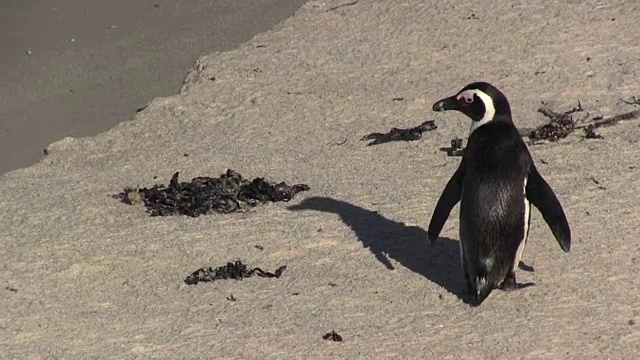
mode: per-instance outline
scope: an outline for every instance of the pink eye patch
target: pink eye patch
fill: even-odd
[[[472,103],[474,100],[473,95],[474,97],[474,94],[466,91],[461,93],[456,97],[458,99],[456,100],[464,99],[464,101],[468,103]]]

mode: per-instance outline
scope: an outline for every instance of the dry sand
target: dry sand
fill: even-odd
[[[486,79],[501,88],[510,99],[518,127],[532,127],[546,121],[536,110],[543,100],[559,111],[569,109],[579,100],[592,116],[607,116],[635,109],[619,100],[640,93],[639,3],[630,1],[526,1],[511,5],[506,1],[462,1],[454,6],[432,1],[389,2],[361,0],[355,5],[331,9],[343,1],[309,2],[275,31],[259,35],[236,50],[200,58],[179,95],[155,100],[132,120],[94,138],[68,138],[48,146],[49,155],[36,165],[0,177],[2,278],[0,342],[4,358],[345,359],[425,359],[508,358],[531,359],[630,359],[640,355],[639,151],[640,121],[629,121],[601,130],[604,140],[581,140],[579,131],[560,142],[529,147],[539,168],[562,202],[572,227],[574,243],[571,253],[563,254],[538,211],[534,211],[525,262],[535,267],[535,273],[518,272],[519,281],[534,281],[537,286],[510,293],[496,291],[480,308],[471,308],[458,298],[464,286],[459,266],[457,207],[435,246],[428,247],[424,229],[442,189],[460,161],[440,151],[455,136],[466,136],[470,122],[459,114],[432,114],[431,103],[473,81]],[[185,178],[219,174],[231,167],[247,176],[308,183],[312,189],[288,203],[269,204],[244,214],[188,217],[149,217],[142,208],[124,205],[109,197],[124,187],[164,182],[178,169]],[[182,281],[192,270],[236,259],[271,270],[287,264],[282,278],[227,281],[186,286]],[[434,117],[439,128],[418,141],[368,147],[358,138],[370,132],[415,125]],[[322,335],[334,329],[345,338],[341,344],[322,340]]]

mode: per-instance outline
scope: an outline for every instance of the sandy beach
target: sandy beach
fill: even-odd
[[[509,97],[516,126],[529,129],[548,121],[538,110],[542,104],[562,113],[580,104],[584,111],[573,114],[584,122],[639,110],[625,101],[640,96],[639,4],[621,0],[556,2],[459,1],[455,6],[432,0],[396,2],[335,0],[306,2],[291,18],[231,50],[202,56],[192,65],[178,94],[157,98],[130,120],[93,137],[68,137],[47,146],[47,155],[35,165],[0,175],[0,220],[1,286],[0,347],[6,359],[504,359],[629,359],[640,355],[640,211],[639,118],[597,129],[603,139],[584,139],[580,129],[560,141],[528,145],[536,164],[564,207],[573,235],[572,252],[564,254],[538,211],[534,209],[524,261],[534,272],[518,271],[518,280],[537,285],[513,292],[494,291],[481,307],[473,308],[461,300],[465,285],[459,263],[457,206],[435,244],[429,247],[425,230],[440,193],[461,160],[443,152],[453,138],[468,136],[469,120],[460,114],[431,112],[431,104],[476,80],[490,81]],[[150,217],[142,205],[126,205],[111,197],[127,187],[166,184],[177,170],[184,182],[198,176],[218,176],[230,168],[248,177],[307,184],[311,188],[290,201],[264,204],[243,213]],[[271,271],[286,264],[281,278],[253,278],[186,285],[183,279],[196,269],[237,260]],[[433,119],[438,127],[418,140],[370,146],[360,138],[369,133],[419,125]],[[330,330],[342,335],[342,343],[322,339]]]

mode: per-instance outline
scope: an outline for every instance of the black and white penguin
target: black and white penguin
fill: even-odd
[[[471,118],[472,122],[466,148],[458,168],[446,185],[433,213],[428,230],[428,236],[431,243],[437,239],[453,207],[460,201],[460,246],[462,266],[468,290],[472,297],[471,306],[479,306],[494,289],[512,290],[532,285],[516,283],[515,268],[519,264],[527,240],[530,221],[530,203],[538,209],[564,252],[570,252],[571,238],[570,230],[564,211],[553,191],[537,170],[527,147],[512,120],[510,105],[502,92],[487,82],[476,82],[466,86],[455,95],[438,101],[433,106],[433,110],[438,112],[452,110],[461,112]]]

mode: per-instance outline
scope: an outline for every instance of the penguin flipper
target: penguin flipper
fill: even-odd
[[[571,245],[571,235],[566,216],[559,201],[550,187],[537,170],[535,165],[531,164],[529,171],[526,189],[526,194],[527,198],[541,213],[544,219],[552,231],[561,248],[565,252],[569,252]]]
[[[431,218],[428,229],[428,236],[430,243],[433,243],[438,237],[452,209],[461,200],[462,191],[464,168],[464,158],[458,168],[446,185],[437,203]]]

